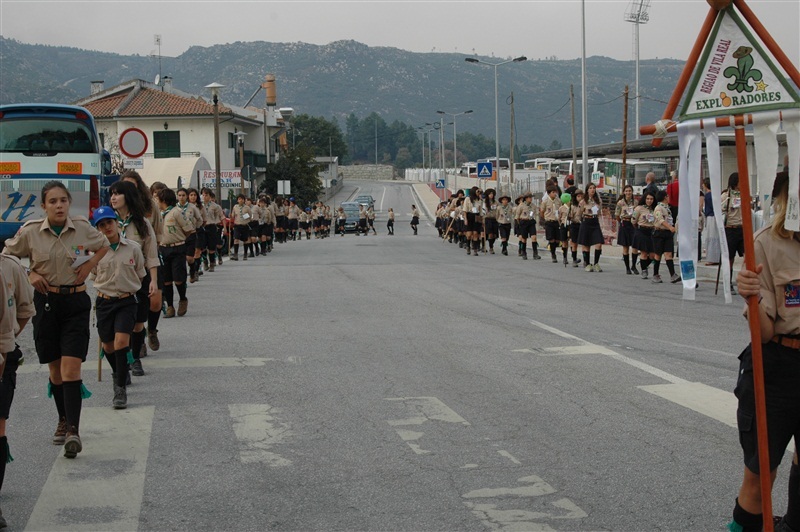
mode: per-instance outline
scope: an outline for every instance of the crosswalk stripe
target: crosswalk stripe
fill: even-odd
[[[136,530],[139,526],[139,515],[143,498],[146,467],[155,407],[148,406],[119,411],[108,408],[84,408],[82,412],[81,433],[84,449],[74,460],[64,458],[61,448],[26,526],[26,530],[37,531],[76,529],[92,531]]]
[[[265,366],[269,362],[276,362],[275,358],[241,357],[212,357],[178,358],[149,357],[144,361],[145,369],[171,369],[204,368],[249,367]],[[43,365],[26,363],[18,369],[18,374],[48,373],[48,365]],[[96,366],[96,359],[84,363],[84,370],[88,375]],[[287,362],[294,363],[300,363],[290,356]],[[104,362],[104,369],[108,369]]]
[[[638,388],[721,422],[732,427],[737,427],[736,415],[737,400],[733,393],[726,391],[697,382],[685,382],[683,383],[638,386]]]

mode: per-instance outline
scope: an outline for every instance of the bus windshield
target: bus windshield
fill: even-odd
[[[44,117],[40,119],[36,118],[12,119],[0,121],[0,151],[7,153],[12,152],[57,153],[97,153],[97,147],[92,139],[93,133],[84,123],[73,120],[63,120],[55,118]]]

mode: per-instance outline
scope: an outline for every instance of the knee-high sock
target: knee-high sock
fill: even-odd
[[[737,498],[734,510],[733,511],[733,521],[739,525],[740,525],[742,532],[759,532],[762,530],[763,522],[763,514],[752,514],[745,510],[740,506]]]
[[[175,285],[177,289],[179,296],[180,300],[185,300],[186,298],[186,283],[180,283],[182,284],[177,284]]]
[[[145,341],[145,334],[144,330],[137,332],[133,332],[131,335],[131,349],[135,360],[140,359],[140,354],[142,346]]]
[[[66,415],[66,419],[68,431],[76,431],[79,429],[82,404],[81,388],[82,380],[75,381],[63,381],[63,388],[64,404]]]
[[[793,530],[800,530],[800,465],[793,463],[790,469],[788,487],[788,501],[787,510],[784,519],[787,525]]]
[[[127,378],[128,367],[127,356],[128,348],[124,348],[116,351],[112,354],[106,356],[109,358],[112,356],[116,359],[116,365],[117,371],[115,372],[116,384],[121,387],[125,387]]]
[[[148,311],[148,331],[158,331],[157,326],[161,315],[161,311]]]
[[[658,275],[659,274],[660,264],[660,258],[659,260],[653,259],[653,271],[654,275]]]
[[[163,296],[166,303],[168,307],[173,307],[174,300],[174,296],[173,285],[165,285],[163,291]]]
[[[671,276],[675,274],[675,272],[674,263],[672,259],[668,259],[670,260],[665,260],[666,265]]]
[[[6,465],[8,458],[8,442],[6,436],[2,436],[0,439],[0,489],[1,491],[5,475]]]
[[[583,251],[582,253],[583,257],[584,265],[588,265],[590,264],[590,260],[589,259],[590,255],[588,251]]]
[[[108,353],[103,350],[104,354],[104,356],[109,365],[112,370],[112,374],[116,374],[117,368],[115,353],[115,352]]]
[[[56,407],[59,419],[63,419],[66,417],[66,413],[64,399],[63,384],[59,385],[53,384],[51,380],[50,385],[51,391]]]
[[[599,263],[599,259],[601,255],[601,249],[595,249],[594,252],[594,263],[595,265]]]
[[[627,271],[628,270],[630,269],[630,259],[629,255],[625,254],[623,256],[623,261]]]
[[[631,268],[635,268],[636,266],[637,260],[639,256],[639,254],[637,253],[632,253],[631,256],[632,257],[631,264]]]

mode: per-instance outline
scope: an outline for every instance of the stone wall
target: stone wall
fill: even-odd
[[[389,165],[367,165],[357,165],[339,166],[339,175],[345,180],[391,180],[395,178],[395,171],[393,166]]]

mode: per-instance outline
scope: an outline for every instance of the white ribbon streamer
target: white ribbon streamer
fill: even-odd
[[[697,274],[697,263],[696,252],[698,245],[699,200],[702,146],[702,140],[700,124],[700,120],[691,120],[677,124],[678,132],[680,159],[679,172],[679,178],[678,239],[680,259],[679,263],[683,286],[683,300],[694,300]]]
[[[721,173],[721,163],[719,139],[715,120],[704,121],[704,126],[711,195],[716,224],[719,232],[720,248],[720,267],[722,275],[724,298],[727,304],[733,303],[730,285],[731,281],[731,273],[727,240],[725,235],[724,220],[721,205],[722,178]]]
[[[773,186],[779,157],[778,150],[777,135],[780,124],[780,113],[776,111],[753,113],[753,130],[756,165],[758,198],[761,209],[761,224],[754,224],[754,232],[768,224],[770,217],[771,193]]]
[[[783,110],[783,127],[786,132],[789,160],[789,194],[785,222],[784,226],[786,230],[800,232],[800,118],[800,109]]]

